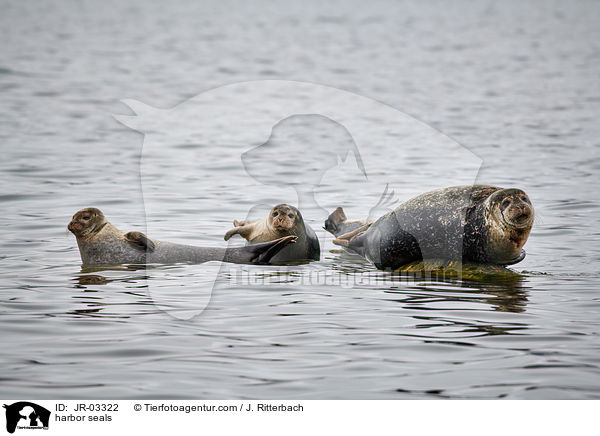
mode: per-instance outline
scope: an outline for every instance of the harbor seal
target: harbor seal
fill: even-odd
[[[172,243],[151,239],[140,232],[131,232],[125,233],[113,226],[98,208],[86,208],[76,212],[67,228],[76,236],[83,266],[102,265],[141,264],[200,263],[214,260],[235,263],[250,263],[263,264],[270,263],[272,257],[285,247],[295,242],[297,238],[293,236],[288,236],[273,241],[246,247],[228,248],[199,247]]]
[[[507,189],[486,185],[448,187],[424,193],[402,204],[373,223],[366,223],[343,234],[338,233],[349,227],[344,227],[345,221],[339,212],[331,215],[326,222],[326,228],[337,237],[333,242],[359,254],[372,261],[378,269],[396,269],[411,262],[430,259],[445,259],[497,265],[510,265],[522,261],[526,254],[522,249],[532,228],[534,217],[534,210],[528,195],[520,189]]]
[[[247,240],[249,244],[262,243],[292,235],[298,238],[295,244],[286,247],[273,257],[272,262],[282,262],[312,260],[320,260],[320,247],[318,239],[313,229],[305,223],[299,209],[286,204],[279,204],[272,208],[267,217],[261,220],[251,222],[234,220],[234,228],[226,232],[223,238],[227,241],[237,233]]]

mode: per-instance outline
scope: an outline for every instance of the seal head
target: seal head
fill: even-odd
[[[519,189],[512,188],[495,191],[485,202],[485,215],[489,234],[488,253],[488,262],[506,264],[521,257],[521,251],[530,233],[534,220],[534,210],[530,200],[526,193]]]
[[[301,220],[300,212],[295,207],[285,204],[279,204],[272,208],[267,219],[268,225],[271,230],[278,233],[281,236],[285,236],[293,233],[293,231],[296,226]]]
[[[91,207],[80,210],[76,213],[68,225],[68,230],[72,232],[76,237],[85,240],[90,238],[97,234],[108,222],[102,212],[96,208]]]

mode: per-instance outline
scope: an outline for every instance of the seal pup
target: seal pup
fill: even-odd
[[[86,208],[76,212],[68,226],[68,230],[72,232],[76,237],[83,265],[87,266],[98,265],[188,263],[201,263],[214,260],[235,263],[247,263],[266,264],[283,248],[295,242],[297,238],[293,236],[288,236],[269,242],[246,247],[228,248],[199,247],[172,243],[151,239],[141,232],[131,232],[125,233],[113,226],[98,208]]]
[[[526,253],[522,249],[532,228],[534,217],[534,210],[528,195],[520,189],[508,189],[487,185],[450,187],[426,192],[402,204],[373,223],[367,222],[356,228],[345,227],[345,214],[334,212],[325,224],[337,238],[333,242],[359,254],[372,261],[378,269],[396,269],[408,263],[425,259],[446,259],[498,265],[510,265],[522,261]],[[339,232],[350,229],[345,235]]]
[[[284,248],[272,258],[272,262],[282,262],[312,260],[320,260],[320,247],[318,239],[313,229],[305,223],[299,210],[287,204],[279,204],[272,208],[267,217],[261,220],[253,221],[232,221],[235,227],[225,233],[224,238],[227,242],[233,236],[238,234],[247,240],[249,244],[262,243],[288,236],[297,236],[296,244]]]

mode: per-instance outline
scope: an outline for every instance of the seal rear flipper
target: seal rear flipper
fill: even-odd
[[[132,244],[135,248],[150,252],[153,252],[155,248],[155,244],[144,234],[140,232],[132,231],[134,232],[129,232],[125,234],[125,239]]]
[[[338,233],[340,228],[340,224],[344,223],[347,219],[342,207],[338,207],[331,213],[327,219],[324,224],[324,229],[333,234],[337,236],[336,233]]]
[[[268,264],[273,257],[288,245],[296,242],[298,238],[297,236],[288,236],[264,243],[252,244],[248,245],[240,249],[249,256],[246,262],[258,264]]]
[[[336,246],[337,245],[347,248],[349,247],[349,241],[344,239],[337,239],[337,238],[333,240],[333,242]]]
[[[364,244],[365,240],[364,236],[366,231],[363,231],[362,233],[355,235],[348,239],[334,239],[333,242],[335,244],[343,247],[364,257],[365,257],[365,249]]]
[[[338,236],[334,241],[335,245],[347,246],[347,244],[363,234],[369,229],[372,223],[367,223],[356,229],[350,232]]]

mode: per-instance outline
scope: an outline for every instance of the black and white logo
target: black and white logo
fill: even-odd
[[[51,412],[43,407],[31,402],[22,401],[7,405],[2,406],[6,409],[6,428],[9,433],[14,433],[16,429],[48,429],[50,416]]]

